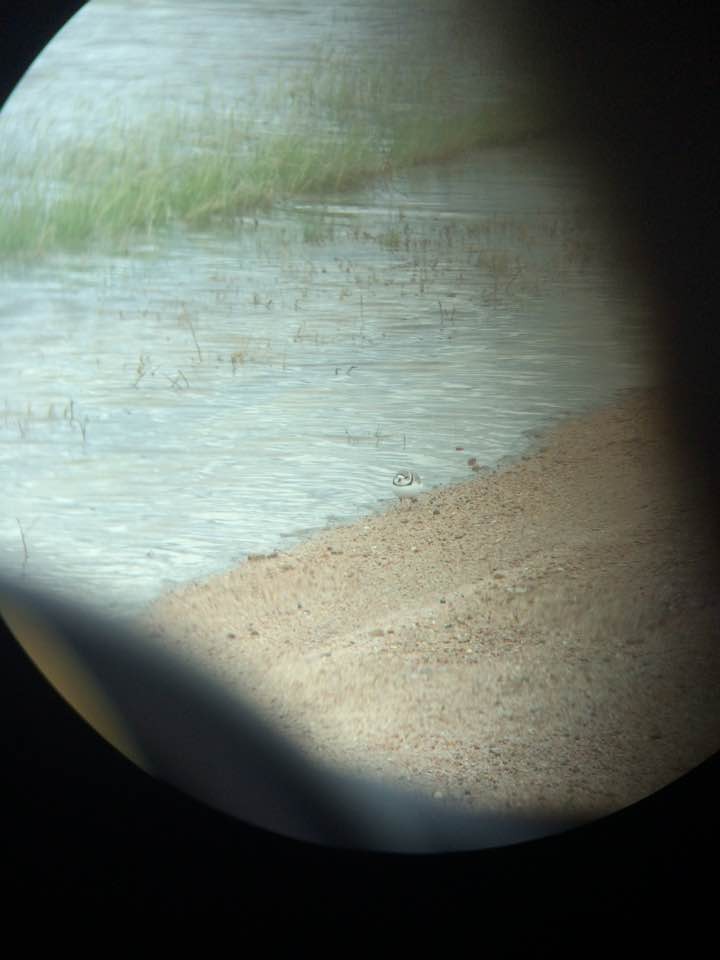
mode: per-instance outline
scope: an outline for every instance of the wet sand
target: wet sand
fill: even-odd
[[[503,470],[474,474],[468,465],[468,482],[422,494],[417,501],[394,501],[383,513],[324,533],[288,553],[252,558],[237,569],[163,596],[144,615],[156,636],[182,655],[199,658],[221,679],[246,694],[286,732],[322,758],[352,769],[419,786],[433,795],[473,806],[532,807],[599,815],[641,799],[699,763],[720,746],[720,645],[707,642],[719,622],[720,602],[707,571],[708,546],[695,507],[696,488],[677,468],[669,425],[659,390],[625,392],[620,400],[590,415],[567,420],[544,436],[534,452]]]

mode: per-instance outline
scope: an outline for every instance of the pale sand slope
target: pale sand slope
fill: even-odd
[[[720,652],[706,638],[716,630],[720,605],[704,566],[708,548],[693,519],[690,487],[676,484],[672,446],[657,390],[625,394],[625,399],[594,414],[567,421],[544,438],[545,448],[500,472],[475,475],[465,484],[424,494],[416,503],[393,503],[384,514],[326,532],[289,553],[249,561],[236,570],[166,596],[147,611],[153,628],[179,651],[199,656],[227,681],[252,694],[283,728],[324,757],[355,769],[378,772],[477,807],[533,805],[594,814],[616,809],[653,792],[710,755],[720,746]]]

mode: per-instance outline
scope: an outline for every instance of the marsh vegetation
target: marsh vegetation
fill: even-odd
[[[378,178],[389,178],[415,165],[443,162],[479,145],[493,146],[526,140],[553,128],[558,119],[535,95],[520,90],[503,102],[464,103],[453,99],[453,76],[450,70],[418,65],[389,65],[318,53],[316,66],[295,72],[251,108],[208,93],[199,109],[164,108],[137,121],[123,118],[121,105],[107,104],[108,114],[122,118],[106,125],[101,135],[74,134],[55,144],[40,127],[21,154],[6,148],[0,156],[0,166],[11,187],[0,198],[0,257],[32,257],[58,250],[84,251],[91,248],[117,251],[164,228],[184,224],[192,228],[234,224],[238,219],[299,197],[313,197],[354,188]],[[319,223],[304,223],[305,238],[309,243],[329,239]],[[388,235],[385,240],[392,246],[396,236]]]

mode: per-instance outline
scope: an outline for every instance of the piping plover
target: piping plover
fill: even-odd
[[[393,485],[395,494],[401,498],[417,496],[422,490],[422,479],[416,472],[409,470],[401,470],[393,477]]]

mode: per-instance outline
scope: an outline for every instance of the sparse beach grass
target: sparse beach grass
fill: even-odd
[[[87,433],[90,420],[89,415],[81,414],[74,399],[69,399],[59,411],[54,403],[49,404],[44,414],[34,410],[32,402],[28,401],[23,405],[16,401],[13,405],[6,397],[0,414],[0,431],[6,430],[15,433],[20,440],[30,439],[35,428],[39,426],[54,425],[66,427],[72,431],[78,430],[84,448],[87,441]]]
[[[531,137],[550,124],[549,114],[523,95],[502,104],[478,103],[449,109],[448,105],[465,103],[454,96],[450,73],[419,66],[376,66],[326,55],[317,68],[300,73],[279,86],[268,103],[258,103],[254,114],[275,117],[274,126],[262,129],[248,118],[248,110],[207,97],[200,111],[170,110],[138,122],[119,120],[109,125],[101,136],[58,143],[34,132],[34,149],[18,157],[5,147],[0,166],[12,185],[0,200],[0,258],[35,257],[54,251],[81,251],[93,248],[117,250],[136,238],[177,223],[201,229],[217,222],[226,223],[292,198],[339,192],[419,164],[444,161],[480,144],[499,144]],[[307,230],[307,239],[314,241],[313,229]]]

